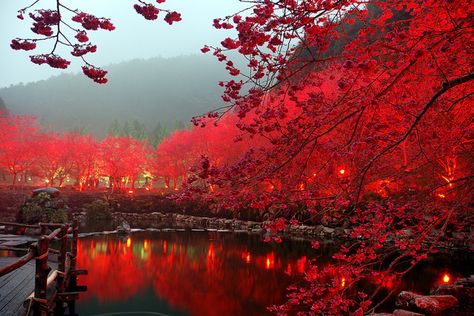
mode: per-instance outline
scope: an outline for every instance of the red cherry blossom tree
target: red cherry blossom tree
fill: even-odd
[[[88,32],[101,30],[112,31],[116,28],[108,18],[99,17],[65,5],[65,1],[55,0],[55,6],[51,8],[42,8],[36,9],[45,1],[35,0],[29,6],[19,9],[17,17],[21,20],[25,20],[25,15],[32,20],[31,32],[35,33],[35,37],[29,38],[16,38],[12,40],[10,45],[12,49],[29,51],[37,49],[37,42],[42,41],[48,41],[52,42],[51,52],[29,56],[32,62],[39,65],[46,64],[54,68],[66,69],[70,65],[70,61],[56,53],[59,46],[69,47],[72,56],[79,58],[83,61],[84,65],[82,68],[84,74],[95,82],[101,84],[107,83],[107,71],[99,68],[89,63],[86,59],[85,55],[97,52],[97,46],[89,41]],[[156,20],[160,12],[165,12],[164,21],[171,25],[175,22],[181,21],[181,15],[177,12],[159,8],[154,4],[139,0],[133,6],[136,12],[149,20]],[[157,4],[162,4],[166,0],[157,0]]]
[[[190,154],[172,175],[186,175],[189,160],[197,161],[198,168],[189,180],[188,193],[200,192],[221,207],[236,209],[248,207],[270,211],[275,222],[266,224],[269,240],[280,241],[279,233],[289,223],[296,223],[295,213],[302,213],[314,222],[349,229],[343,233],[348,240],[334,256],[334,262],[323,266],[314,261],[306,272],[305,280],[290,290],[288,303],[272,308],[277,313],[349,314],[362,315],[376,310],[397,288],[384,288],[386,279],[397,281],[428,255],[451,242],[453,232],[468,231],[473,217],[465,211],[472,209],[473,145],[474,45],[474,8],[469,1],[400,0],[349,1],[295,0],[248,0],[248,9],[212,22],[217,29],[236,29],[237,38],[226,37],[219,47],[206,46],[201,51],[213,53],[235,79],[219,83],[224,89],[223,100],[227,105],[217,111],[193,120],[196,126],[209,125],[208,117],[218,119],[225,114],[237,120],[235,138],[255,141],[227,163],[222,163],[218,152],[208,149],[209,157],[198,157],[201,149],[190,146],[177,152]],[[59,44],[62,22],[61,1],[57,1],[58,9],[51,11],[44,10],[32,15],[34,22],[32,31]],[[117,164],[125,148],[112,139],[105,140],[107,173],[117,179],[136,174]],[[101,27],[106,21],[76,11],[74,18],[87,30]],[[53,67],[64,68],[68,62],[56,55],[32,56],[33,62],[46,63]],[[152,5],[139,2],[134,9],[147,19],[156,19],[160,10]],[[240,70],[228,55],[228,51],[235,51],[248,60],[247,68]],[[101,83],[105,83],[103,71],[86,66],[85,74]],[[32,50],[35,40],[16,40],[11,43],[14,49]],[[96,49],[87,44],[74,51],[79,56]],[[170,13],[166,22],[178,21],[178,15]],[[202,181],[218,190],[202,190]],[[163,146],[161,152],[172,152]],[[214,134],[205,137],[212,140]]]
[[[32,117],[12,116],[6,116],[4,117],[0,117],[0,166],[8,171],[12,176],[12,187],[16,184],[18,175],[25,173],[29,170],[36,160],[36,146],[40,138],[39,129],[36,119]]]
[[[103,172],[110,177],[113,182],[113,188],[117,188],[120,189],[126,187],[129,183],[132,190],[134,187],[135,181],[140,174],[144,172],[147,166],[147,159],[149,158],[150,150],[146,142],[127,137],[120,137],[108,136],[101,144],[101,160],[103,164]]]

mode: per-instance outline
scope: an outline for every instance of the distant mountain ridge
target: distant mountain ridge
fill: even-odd
[[[105,85],[97,85],[82,74],[63,74],[44,80],[32,83],[16,85],[0,89],[0,96],[4,101],[10,113],[37,116],[44,125],[58,131],[81,130],[102,137],[114,121],[138,121],[151,128],[157,124],[171,125],[178,121],[189,122],[192,116],[198,115],[218,107],[221,103],[222,90],[216,83],[227,78],[226,72],[223,66],[210,56],[192,55],[170,58],[139,59],[107,66],[109,83]]]

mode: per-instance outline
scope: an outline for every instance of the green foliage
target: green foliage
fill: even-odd
[[[111,210],[111,206],[108,200],[98,199],[94,201],[83,206],[86,208],[86,221],[89,223],[96,221],[109,221],[112,219]]]
[[[64,223],[68,221],[67,207],[62,200],[55,198],[51,198],[48,194],[43,192],[34,197],[27,200],[24,205],[22,205],[18,214],[17,213],[17,218],[18,222],[29,224],[34,224],[39,222],[58,223]]]

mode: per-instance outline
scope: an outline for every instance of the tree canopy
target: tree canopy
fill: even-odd
[[[200,132],[207,141],[219,133],[227,139],[217,148],[207,147],[205,152],[187,150],[194,159],[194,167],[188,164],[188,156],[167,150],[165,157],[176,163],[173,170],[188,176],[181,198],[199,194],[222,208],[264,210],[272,214],[274,221],[266,224],[269,240],[280,241],[279,233],[289,224],[308,219],[337,227],[347,227],[346,236],[350,242],[341,246],[332,263],[321,266],[314,260],[306,272],[305,281],[290,290],[288,303],[271,308],[277,313],[284,314],[294,312],[335,315],[352,313],[359,315],[377,310],[385,299],[379,299],[379,293],[393,294],[396,288],[387,288],[384,279],[398,280],[415,265],[444,245],[448,245],[456,232],[467,232],[472,223],[474,57],[474,7],[468,0],[452,1],[420,0],[401,1],[250,0],[248,9],[213,21],[215,28],[237,30],[237,38],[226,37],[219,47],[205,46],[201,51],[215,55],[234,79],[222,82],[224,106],[202,117],[193,118],[196,129],[175,133],[159,146],[172,147],[169,143],[188,149],[189,134],[202,127],[210,133]],[[63,6],[59,0],[57,10],[41,10],[31,16],[34,22],[33,32],[60,43]],[[110,21],[73,10],[73,19],[87,30],[112,29]],[[61,68],[67,67],[68,61],[56,55],[33,55],[31,61]],[[135,10],[148,19],[155,19],[158,8],[140,1]],[[84,73],[98,83],[106,83],[105,72],[85,64]],[[249,61],[245,69],[238,69],[227,53],[236,51]],[[33,49],[35,39],[12,40],[13,49]],[[72,45],[74,56],[96,51],[90,43],[80,47]],[[168,23],[178,21],[178,13],[168,12]],[[224,163],[220,156],[236,150]]]

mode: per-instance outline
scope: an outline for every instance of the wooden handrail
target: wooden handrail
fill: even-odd
[[[78,224],[76,220],[73,224],[45,223],[41,223],[35,225],[7,222],[0,222],[0,225],[28,228],[40,229],[40,236],[37,242],[31,244],[27,254],[11,264],[7,266],[0,268],[0,277],[5,275],[19,268],[27,263],[31,260],[35,259],[35,286],[33,298],[29,297],[30,306],[33,307],[33,315],[43,315],[49,311],[51,306],[55,305],[55,311],[58,315],[62,314],[63,306],[63,302],[67,301],[73,307],[75,302],[69,302],[68,299],[74,293],[70,291],[77,289],[77,274],[83,270],[76,270],[78,231]],[[54,253],[58,255],[58,269],[53,274],[48,276],[50,269],[48,263],[48,253]],[[56,282],[56,294],[51,298],[46,297],[47,287],[55,280]],[[54,239],[60,240],[60,249],[57,250],[50,247],[50,242]],[[4,247],[0,246],[0,249],[8,249],[13,250],[13,247]],[[47,235],[46,232],[50,229],[55,229]]]
[[[18,223],[10,222],[0,222],[0,225],[9,226],[19,227],[30,228],[40,228],[40,225],[34,225]]]
[[[5,275],[21,267],[27,263],[35,257],[34,250],[30,249],[27,254],[22,257],[18,260],[7,266],[1,268],[0,271],[0,277]]]
[[[48,241],[50,241],[59,235],[62,231],[62,227],[56,229],[48,235],[47,234],[46,239],[48,239]]]

